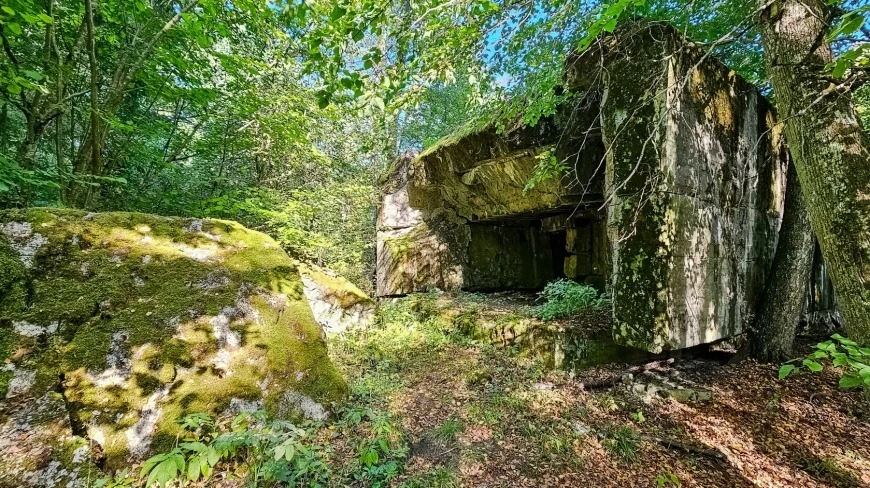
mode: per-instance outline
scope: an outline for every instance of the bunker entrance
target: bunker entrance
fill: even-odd
[[[592,285],[604,292],[608,268],[606,223],[596,215],[573,216],[574,212],[562,214],[505,217],[497,220],[470,222],[470,238],[464,289],[472,291],[540,290],[550,281],[559,278],[569,278]]]

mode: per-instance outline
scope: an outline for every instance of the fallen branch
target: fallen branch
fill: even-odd
[[[713,458],[719,460],[725,459],[725,456],[717,450],[692,446],[676,439],[669,439],[650,436],[643,436],[643,439],[649,442],[658,444],[668,449],[675,449],[692,454],[697,454]]]

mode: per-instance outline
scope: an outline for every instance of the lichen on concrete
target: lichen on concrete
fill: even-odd
[[[0,211],[0,224],[13,231],[0,232],[0,266],[0,291],[0,356],[5,363],[0,372],[0,397],[39,408],[39,400],[59,390],[69,428],[98,445],[108,470],[129,464],[131,460],[171,446],[179,429],[174,420],[185,414],[199,411],[217,414],[239,408],[240,402],[260,406],[276,415],[287,390],[309,397],[327,412],[331,403],[343,399],[348,389],[328,358],[323,334],[305,299],[297,266],[271,238],[228,221],[169,218],[130,213],[88,214],[73,210],[32,209]],[[52,454],[51,459],[70,472],[66,461]],[[0,417],[0,429],[11,427]]]

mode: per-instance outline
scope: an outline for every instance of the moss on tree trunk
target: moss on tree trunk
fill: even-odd
[[[826,72],[825,66],[834,58],[830,45],[826,40],[830,8],[824,0],[778,0],[766,5],[762,14],[762,37],[769,74],[777,102],[780,118],[785,124],[785,132],[814,230],[825,260],[829,265],[848,334],[859,342],[870,343],[870,166],[868,162],[868,141],[858,117],[849,87],[839,85]]]

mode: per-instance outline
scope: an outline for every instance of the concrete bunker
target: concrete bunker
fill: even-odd
[[[566,60],[563,88],[567,100],[535,125],[500,131],[495,126],[466,127],[422,153],[401,156],[383,183],[383,200],[378,214],[377,293],[383,297],[435,290],[476,290],[537,289],[561,275],[606,289],[612,300],[613,335],[618,343],[656,353],[710,343],[742,333],[749,324],[772,262],[782,215],[788,158],[772,108],[755,87],[684,39],[675,29],[664,23],[635,22],[599,40],[590,50]],[[551,161],[568,167],[563,177],[529,183],[539,163]]]

